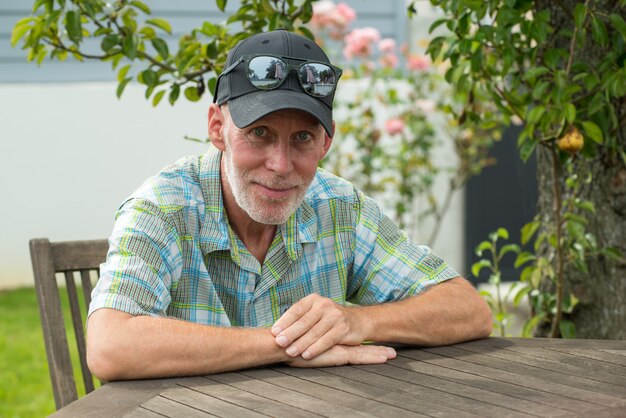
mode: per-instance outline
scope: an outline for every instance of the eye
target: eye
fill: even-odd
[[[257,127],[253,128],[252,132],[255,136],[262,137],[266,136],[266,128],[262,127]]]
[[[297,142],[301,142],[302,143],[312,141],[313,137],[312,136],[309,132],[303,131],[296,133],[296,138]]]

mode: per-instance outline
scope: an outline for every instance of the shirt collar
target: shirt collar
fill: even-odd
[[[201,155],[199,179],[205,204],[205,218],[200,231],[200,245],[204,255],[214,251],[227,250],[231,249],[231,242],[229,229],[224,207],[221,188],[220,167],[222,152],[210,144],[207,154]],[[317,215],[305,196],[302,203],[293,215],[283,224],[279,226],[286,253],[293,262],[302,255],[302,244],[317,241]]]

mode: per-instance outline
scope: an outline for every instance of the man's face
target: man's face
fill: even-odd
[[[317,119],[304,112],[293,110],[285,110],[272,113],[247,127],[240,129],[233,124],[227,110],[224,109],[224,130],[225,148],[223,156],[223,168],[225,183],[225,199],[233,198],[238,206],[253,220],[259,223],[276,225],[284,223],[297,209],[314,177],[318,163],[326,153],[330,145],[331,140]]]

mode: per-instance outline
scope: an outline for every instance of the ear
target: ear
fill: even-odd
[[[333,119],[332,126],[332,135],[328,135],[328,134],[324,129],[324,135],[325,135],[323,147],[322,151],[322,155],[320,159],[323,159],[326,155],[331,147],[335,132],[335,122]]]
[[[225,151],[225,140],[224,136],[225,118],[221,108],[217,104],[213,103],[209,106],[208,115],[208,134],[212,144],[221,151]]]

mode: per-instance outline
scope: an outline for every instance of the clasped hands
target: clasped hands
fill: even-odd
[[[367,318],[363,315],[362,308],[354,307],[344,307],[329,299],[316,294],[311,294],[297,302],[287,310],[271,328],[271,332],[279,346],[285,348],[285,353],[293,359],[286,362],[293,367],[312,367],[335,366],[350,364],[373,364],[384,363],[388,360],[395,358],[396,353],[393,348],[375,345],[361,345],[365,339],[365,330]]]

